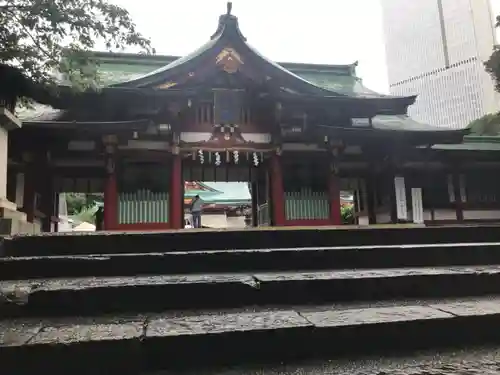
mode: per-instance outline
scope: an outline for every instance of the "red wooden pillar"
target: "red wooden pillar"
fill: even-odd
[[[110,230],[117,229],[118,223],[117,217],[118,215],[118,195],[115,162],[112,154],[108,154],[106,162],[106,169],[107,173],[104,190],[104,230]]]
[[[171,229],[181,229],[185,226],[183,225],[184,219],[183,207],[182,184],[182,162],[180,154],[173,154],[171,171],[170,188],[170,218],[169,218]]]
[[[285,207],[285,202],[283,180],[283,176],[280,159],[279,155],[272,155],[270,162],[270,171],[269,169],[270,177],[271,190],[270,192],[272,208],[273,222],[274,226],[283,226],[286,224]]]
[[[341,211],[340,196],[340,180],[338,176],[331,172],[330,172],[328,184],[329,191],[329,195],[330,211],[329,215],[331,224],[334,225],[341,225],[342,223]]]

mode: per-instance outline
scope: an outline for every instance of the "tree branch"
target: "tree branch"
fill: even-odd
[[[25,11],[29,9],[31,9],[30,8],[26,6],[16,5],[0,5],[0,12],[3,11],[7,11],[11,10],[18,11]]]

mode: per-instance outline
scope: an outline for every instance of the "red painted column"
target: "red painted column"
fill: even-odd
[[[283,180],[283,176],[280,159],[279,155],[273,155],[270,160],[270,171],[269,169],[270,177],[271,190],[270,192],[272,208],[273,220],[274,226],[283,226],[286,224],[285,207],[285,202]]]
[[[108,155],[107,164],[107,177],[105,182],[104,201],[104,230],[110,230],[117,229],[118,222],[117,218],[118,214],[118,194],[115,163],[112,155]]]
[[[332,225],[341,225],[342,223],[341,211],[340,196],[340,181],[337,175],[331,172],[330,172],[328,184],[329,190],[330,214],[330,221]]]
[[[184,215],[183,210],[182,183],[182,162],[180,154],[174,154],[172,159],[170,191],[170,218],[169,218],[171,229],[183,229],[183,219]]]

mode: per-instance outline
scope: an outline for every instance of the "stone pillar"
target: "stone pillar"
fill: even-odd
[[[9,210],[16,211],[17,207],[15,203],[11,202],[7,199],[7,178],[8,156],[8,131],[21,127],[21,121],[14,116],[11,112],[0,106],[0,208]]]
[[[283,176],[281,164],[280,156],[275,154],[271,156],[270,163],[269,174],[270,172],[270,184],[271,186],[270,193],[272,208],[272,217],[274,226],[284,226],[286,222],[285,209],[285,201],[283,181]]]
[[[170,201],[170,214],[169,221],[171,229],[184,229],[184,223],[183,193],[182,164],[181,156],[178,149],[173,151],[177,151],[172,154],[171,176],[170,181],[170,191],[169,195]]]
[[[7,200],[7,176],[8,154],[8,131],[4,128],[0,126],[0,205]],[[16,209],[15,205],[10,208]],[[8,204],[10,205],[10,201]]]
[[[16,186],[16,202],[10,202],[7,198],[7,179],[8,157],[8,131],[21,128],[21,121],[14,116],[10,111],[3,107],[0,107],[0,234],[34,233],[33,227],[27,223],[26,216],[23,212],[17,211],[17,193],[18,189],[24,189]]]

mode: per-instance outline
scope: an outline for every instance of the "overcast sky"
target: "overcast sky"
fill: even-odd
[[[380,92],[388,92],[388,88],[380,4],[378,0],[266,0],[233,0],[233,14],[239,18],[240,28],[250,44],[267,57],[277,62],[292,62],[341,64],[359,61],[358,73],[367,87]],[[177,55],[186,55],[207,41],[216,28],[219,15],[226,12],[226,0],[113,0],[117,4],[126,8],[131,13],[141,32],[150,37],[158,54]]]

